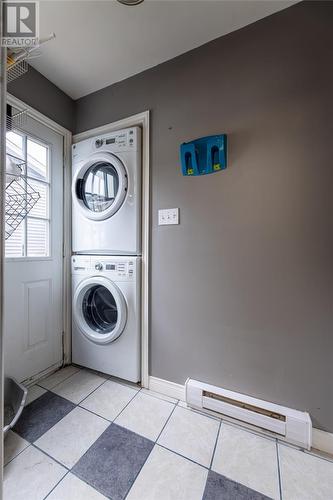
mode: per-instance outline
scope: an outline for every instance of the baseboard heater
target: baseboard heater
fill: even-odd
[[[200,382],[192,379],[188,379],[185,384],[186,392],[186,401],[189,406],[198,409],[216,413],[220,416],[235,420],[241,423],[257,427],[265,431],[276,434],[277,437],[306,449],[310,449],[312,442],[312,424],[310,416],[308,413],[292,409],[271,403],[225,389]]]

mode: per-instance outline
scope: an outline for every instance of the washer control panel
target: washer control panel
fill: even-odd
[[[134,258],[132,259],[128,257],[105,257],[74,255],[72,258],[72,273],[81,273],[86,272],[92,275],[102,274],[103,276],[107,276],[111,279],[116,280],[131,280],[135,278],[136,272],[136,262]]]

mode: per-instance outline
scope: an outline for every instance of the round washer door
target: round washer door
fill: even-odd
[[[114,215],[121,207],[126,197],[128,182],[126,170],[123,164],[118,158],[111,154],[101,152],[93,155],[86,161],[82,162],[82,166],[78,170],[73,178],[72,189],[72,196],[74,204],[82,211],[85,217],[94,220],[105,220]]]
[[[112,282],[106,278],[98,277],[85,278],[78,286],[75,292],[73,302],[73,316],[76,323],[82,333],[90,340],[95,343],[102,344],[110,343],[118,338],[122,333],[126,324],[127,318],[127,309],[125,300],[123,295],[117,286]]]

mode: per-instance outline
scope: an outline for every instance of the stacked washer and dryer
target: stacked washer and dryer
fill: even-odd
[[[73,216],[72,233],[73,250],[72,263],[73,320],[72,329],[72,359],[74,363],[134,382],[140,381],[140,352],[141,340],[140,315],[141,303],[140,299],[141,281],[140,259],[141,249],[141,130],[137,126],[129,129],[119,131],[88,139],[73,145],[72,162],[73,175],[72,180],[72,212]]]

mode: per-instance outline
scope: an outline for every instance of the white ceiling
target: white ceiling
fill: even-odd
[[[145,0],[140,6],[130,7],[119,4],[116,0],[65,0],[41,0],[40,5],[40,36],[45,36],[52,32],[56,32],[56,39],[49,42],[41,48],[42,56],[32,60],[30,64],[70,96],[75,99],[114,83],[147,69],[212,40],[289,6],[296,2],[288,0],[234,0],[230,1],[192,0]]]

